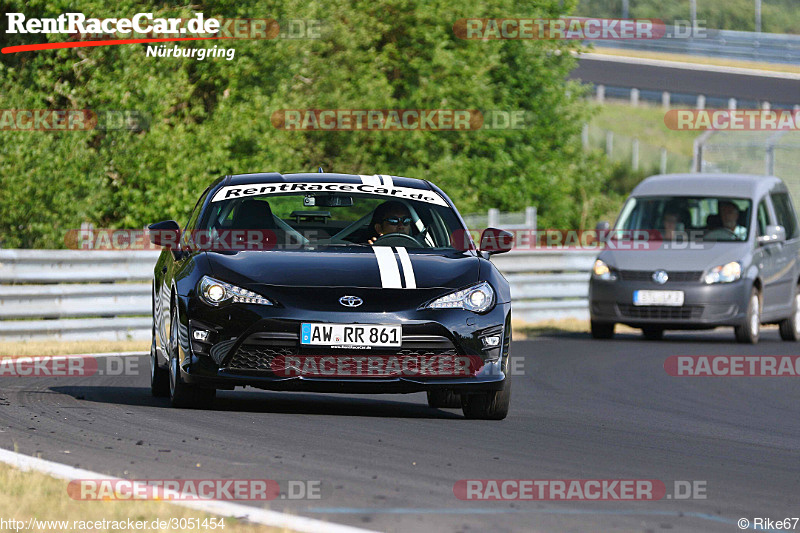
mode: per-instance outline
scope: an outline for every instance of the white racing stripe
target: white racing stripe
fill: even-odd
[[[380,186],[381,182],[380,177],[376,175],[360,175],[363,184],[371,185],[376,186]]]
[[[390,247],[374,246],[373,250],[377,259],[381,280],[382,288],[402,288],[400,274],[398,264],[393,251]]]
[[[412,289],[417,288],[412,264],[407,250],[403,247],[396,247],[395,249],[399,257],[401,266],[402,266],[404,275],[406,288]]]
[[[298,516],[222,500],[160,500],[172,504],[216,515],[246,520],[250,522],[286,530],[313,533],[321,532],[344,533],[375,533],[369,530]],[[63,480],[96,479],[122,481],[122,479],[41,459],[6,450],[0,448],[0,461],[25,471],[34,470]],[[144,484],[136,482],[134,487]]]

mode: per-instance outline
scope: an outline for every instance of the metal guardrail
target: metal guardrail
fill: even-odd
[[[0,250],[0,341],[11,341],[37,339],[57,339],[62,340],[95,339],[107,340],[146,339],[150,336],[151,312],[150,298],[152,270],[159,253],[152,251],[119,251],[37,250]]]
[[[796,64],[800,62],[800,35],[778,34],[725,30],[704,29],[705,36],[699,36],[692,38],[667,38],[648,40],[635,40],[604,41],[601,46],[621,49],[629,49],[693,55],[784,64]]]
[[[14,250],[0,250],[0,341],[44,339],[69,340],[86,339],[105,340],[148,339],[151,331],[151,277],[158,252]],[[588,318],[588,275],[597,252],[569,251],[514,251],[492,259],[511,284],[514,321],[530,323],[551,319],[572,317],[581,319]]]

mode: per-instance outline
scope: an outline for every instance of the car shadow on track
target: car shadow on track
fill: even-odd
[[[237,412],[375,417],[448,419],[464,419],[460,411],[429,408],[425,403],[375,399],[371,397],[340,396],[325,394],[289,393],[253,391],[219,391],[212,407],[203,411],[216,412]],[[154,398],[147,387],[87,386],[55,386],[49,389],[54,392],[71,396],[79,400],[100,403],[170,409],[168,399]]]

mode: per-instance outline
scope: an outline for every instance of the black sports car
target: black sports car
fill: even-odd
[[[508,369],[511,321],[509,284],[489,260],[489,255],[510,249],[511,234],[490,227],[481,236],[482,249],[477,249],[452,201],[429,181],[383,175],[291,174],[265,173],[219,177],[200,196],[183,231],[174,220],[150,225],[150,241],[164,248],[155,267],[153,287],[153,338],[151,350],[151,383],[154,396],[170,396],[173,407],[210,407],[217,389],[250,386],[268,390],[355,393],[396,393],[427,392],[430,407],[461,407],[467,418],[503,419],[509,410],[510,380]]]

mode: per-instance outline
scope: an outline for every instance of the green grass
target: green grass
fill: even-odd
[[[665,109],[641,103],[637,108],[625,103],[607,102],[596,106],[597,112],[590,123],[590,127],[613,131],[616,136],[631,138],[639,138],[641,144],[645,144],[655,147],[664,147],[671,153],[691,159],[694,139],[702,132],[669,130],[664,123]]]

